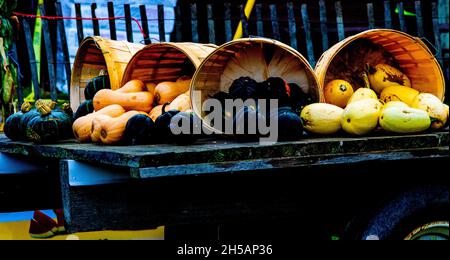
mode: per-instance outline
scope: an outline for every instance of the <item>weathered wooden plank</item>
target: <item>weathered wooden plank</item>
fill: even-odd
[[[263,12],[263,5],[261,4],[257,4],[255,5],[256,19],[257,35],[261,37],[264,37],[264,29]]]
[[[139,180],[119,179],[127,174],[127,170],[116,168],[99,168],[103,172],[108,169],[119,178],[106,178],[104,184],[100,175],[100,185],[81,185],[77,183],[78,173],[85,171],[78,168],[77,162],[65,161],[61,162],[61,178],[64,210],[69,232],[105,230],[131,230],[152,228],[163,225],[234,222],[246,219],[259,219],[268,216],[272,218],[300,214],[308,204],[319,204],[321,209],[334,211],[333,205],[336,201],[346,201],[358,194],[358,201],[365,195],[373,195],[379,197],[380,193],[368,193],[363,191],[375,189],[382,191],[390,191],[389,187],[406,188],[405,183],[424,183],[423,174],[430,164],[443,166],[448,158],[448,148],[441,150],[430,149],[412,152],[382,152],[374,154],[356,154],[352,156],[333,155],[306,159],[289,158],[269,160],[257,164],[253,170],[243,162],[208,166],[197,168],[188,168],[183,172],[171,175],[174,171],[169,171],[167,175]],[[442,173],[434,170],[427,179],[442,178]],[[308,214],[327,216],[332,213],[317,212],[311,209]],[[98,173],[94,169],[89,175],[96,180]],[[304,185],[299,189],[298,183],[311,183],[319,185]],[[353,184],[372,179],[364,185]],[[340,204],[335,206],[342,211],[344,207]],[[202,174],[203,170],[208,171],[212,174]],[[321,194],[322,200],[313,194]],[[186,176],[181,179],[174,176]],[[330,201],[330,197],[337,200]]]
[[[384,1],[384,14],[385,24],[385,28],[390,29],[392,29],[393,28],[392,23],[391,6],[391,4],[389,0],[388,1]]]
[[[327,16],[325,0],[321,0],[319,1],[320,15],[320,25],[322,37],[322,49],[325,53],[326,49],[327,51],[329,46],[328,39],[328,35]]]
[[[113,40],[117,40],[116,24],[115,19],[110,19],[109,22],[110,34],[110,38]],[[115,18],[115,15],[114,6],[113,2],[109,2],[107,3],[108,9],[108,14],[109,18]]]
[[[227,42],[232,40],[232,33],[231,14],[231,4],[228,2],[227,1],[224,5],[224,10],[225,8],[224,15],[225,34],[225,39]]]
[[[335,5],[336,11],[336,21],[337,25],[338,37],[339,41],[341,41],[345,39],[345,35],[344,22],[343,17],[342,6],[340,1],[336,1]]]
[[[295,17],[294,6],[292,2],[288,2],[287,4],[288,18],[288,23],[290,39],[290,44],[294,49],[298,49],[297,38],[297,28],[296,21]]]
[[[64,64],[68,88],[70,92],[71,74],[71,68],[70,57],[67,39],[66,38],[66,34],[65,25],[63,20],[58,20],[57,23],[58,30],[58,34],[60,41],[62,45],[63,55]],[[56,2],[55,5],[56,15],[59,16],[63,16],[61,4],[60,2]]]
[[[93,28],[93,32],[95,36],[100,36],[99,21],[95,19],[97,18],[96,13],[97,5],[96,3],[92,3],[91,6],[91,17],[93,18],[92,22]]]
[[[242,25],[242,37],[245,38],[249,37],[248,25],[248,21],[246,16],[245,13],[245,9],[244,5],[240,5],[239,7],[240,13],[240,18]]]
[[[191,3],[190,8],[191,6],[191,27],[192,41],[196,43],[200,42],[199,41],[198,27],[197,12],[197,4],[195,3]]]
[[[80,144],[75,141],[68,141],[52,145],[37,145],[27,142],[12,142],[4,136],[0,136],[0,152],[4,152],[29,156],[33,156],[37,158],[68,159],[103,164],[138,168],[143,167],[159,167],[163,166],[231,161],[254,160],[272,158],[297,157],[318,155],[360,153],[367,153],[379,151],[404,150],[449,146],[449,132],[440,132],[429,134],[388,137],[384,136],[359,138],[330,138],[308,139],[295,142],[281,143],[270,145],[261,145],[257,143],[236,143],[218,140],[213,142],[205,140],[194,146],[155,145],[141,146],[100,146],[92,144]]]
[[[147,44],[151,44],[151,42],[149,30],[147,14],[146,6],[145,5],[141,5],[139,6],[140,10],[140,13],[142,26],[144,33],[146,36],[144,40],[144,43]]]
[[[424,37],[424,32],[423,23],[422,12],[421,1],[415,1],[416,22],[417,24],[417,35],[420,37]]]
[[[13,62],[14,66],[16,65],[18,66],[17,71],[17,85],[15,90],[17,94],[18,106],[16,107],[20,108],[22,105],[24,101],[24,97],[22,79],[23,77],[21,69],[20,71],[20,67],[18,64],[14,64],[19,61],[18,57],[17,46],[15,41],[14,40],[11,44],[10,49],[10,58]],[[16,30],[13,35],[18,38],[18,33]],[[1,78],[1,75],[0,78],[0,82],[3,82]]]
[[[277,40],[281,40],[280,29],[278,20],[277,7],[277,6],[273,4],[269,6],[271,23],[272,24],[272,28],[273,38]]]
[[[165,22],[164,11],[164,5],[159,4],[157,8],[158,8],[158,22],[159,34],[159,38],[160,42],[166,42]]]
[[[367,11],[368,19],[369,29],[375,29],[375,23],[374,10],[373,3],[367,3]]]
[[[33,45],[32,34],[30,26],[28,19],[25,18],[20,20],[23,27],[24,32],[25,40],[29,62],[31,78],[32,86],[33,84],[34,96],[35,100],[41,99],[40,98],[40,93],[38,77],[37,66],[36,56],[35,55]]]
[[[83,21],[79,18],[82,18],[81,8],[81,4],[77,3],[76,2],[75,7],[77,21],[77,27],[78,41],[80,45],[84,38],[83,25]]]
[[[315,60],[314,53],[312,38],[311,33],[311,29],[308,11],[307,8],[307,4],[302,4],[301,9],[302,17],[303,21],[303,25],[305,33],[306,43],[307,46],[308,60],[312,67],[314,67],[316,62]]]
[[[125,18],[126,30],[127,38],[128,42],[134,42],[133,35],[132,23],[131,16],[130,4],[125,4],[124,6]]]
[[[439,22],[438,7],[436,2],[432,2],[432,18],[433,22],[434,42],[434,46],[436,49],[436,57],[442,67],[444,67],[444,63],[442,57],[442,49],[440,35]]]
[[[49,81],[51,99],[56,102],[57,98],[56,80],[55,73],[56,73],[55,66],[55,61],[53,53],[53,49],[52,44],[49,26],[48,24],[48,20],[44,19],[42,19],[43,42],[43,43],[45,47],[45,51],[47,60]],[[44,17],[46,14],[45,7],[43,5],[41,6],[40,7],[41,13]]]
[[[216,43],[215,28],[214,14],[213,10],[213,6],[210,4],[208,4],[207,7],[207,12],[208,26],[208,30],[209,42],[213,44],[215,44]]]
[[[398,4],[397,2],[398,17],[399,15],[400,30],[404,32],[407,32],[407,28],[404,13],[404,7],[403,2],[399,2]]]

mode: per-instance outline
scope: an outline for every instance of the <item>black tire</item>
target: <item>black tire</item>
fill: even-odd
[[[449,219],[449,188],[444,186],[434,186],[432,187],[422,187],[404,193],[388,203],[382,209],[377,212],[367,221],[365,226],[363,225],[358,228],[360,231],[358,235],[351,237],[361,240],[403,240],[412,232],[419,227],[430,223],[443,221],[448,223]],[[360,225],[362,221],[354,221]]]

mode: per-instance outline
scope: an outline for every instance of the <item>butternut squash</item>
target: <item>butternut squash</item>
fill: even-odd
[[[155,106],[149,114],[149,117],[154,121],[156,121],[157,118],[165,112],[166,112],[169,104],[168,102],[167,104]]]
[[[72,128],[75,138],[81,142],[89,142],[91,139],[92,122],[96,116],[101,115],[107,115],[112,117],[116,117],[121,115],[126,112],[124,108],[119,105],[112,105],[104,108],[98,111],[79,118],[73,123]]]
[[[131,111],[133,110],[146,112],[150,112],[152,108],[154,96],[150,93],[145,91],[139,92],[125,93],[115,90],[109,90],[105,89],[99,91],[95,96],[93,100],[94,107],[95,111],[99,110],[110,105],[115,104],[121,105],[126,111]]]
[[[93,119],[92,124],[91,132],[91,136],[90,136],[93,143],[101,143],[101,137],[102,123],[103,121],[111,119],[113,117],[106,115],[98,115]]]
[[[146,86],[145,85],[142,81],[138,80],[132,80],[128,82],[121,88],[116,90],[116,92],[121,93],[129,93],[140,92],[145,91]]]
[[[168,107],[168,110],[177,110],[181,112],[184,112],[190,109],[191,109],[191,103],[190,96],[189,96],[185,94],[180,94],[176,99],[172,101]]]
[[[180,80],[177,82],[163,82],[157,85],[155,89],[155,101],[160,105],[172,102],[175,98],[189,90],[191,80],[189,79],[187,80]]]
[[[157,85],[158,84],[150,82],[145,84],[146,86],[146,90],[151,93],[153,94],[155,93],[155,89]]]
[[[122,138],[126,128],[127,123],[129,119],[136,115],[141,114],[148,115],[143,112],[133,111],[129,111],[118,117],[101,120],[96,120],[96,123],[100,124],[100,126],[94,126],[94,128],[100,127],[100,139],[103,144],[114,144],[120,142]]]

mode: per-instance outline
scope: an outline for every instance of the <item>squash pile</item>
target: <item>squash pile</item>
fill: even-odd
[[[151,144],[158,142],[167,142],[184,143],[171,134],[170,125],[174,116],[194,117],[189,111],[191,107],[189,91],[191,78],[184,76],[174,82],[162,82],[158,84],[150,83],[146,84],[139,80],[132,80],[126,83],[122,88],[114,90],[104,87],[92,88],[89,92],[92,100],[81,105],[77,112],[78,116],[72,126],[72,130],[76,139],[83,143],[93,142],[107,145],[120,144],[128,145]],[[185,137],[190,140],[195,138]]]
[[[341,80],[330,81],[325,87],[325,97],[328,104],[315,104],[305,107],[301,113],[302,121],[306,130],[313,134],[328,135],[337,133],[342,129],[349,134],[359,136],[366,135],[376,130],[381,129],[387,132],[402,134],[420,133],[429,130],[441,130],[448,122],[448,106],[435,96],[428,93],[422,93],[412,88],[409,78],[399,70],[386,64],[379,64],[374,67],[367,66],[366,72],[362,74],[362,78],[365,83],[366,87],[354,91],[348,82]]]
[[[72,134],[71,130],[73,113],[68,104],[64,104],[61,108],[56,107],[56,102],[45,100],[38,100],[35,104],[35,108],[34,110],[29,102],[25,102],[21,107],[21,111],[8,117],[5,123],[5,135],[10,139],[14,141],[31,141],[35,143],[44,144],[54,143],[63,140],[72,138]]]
[[[270,128],[272,123],[277,123],[278,129],[278,141],[288,141],[300,139],[303,135],[303,126],[299,114],[302,108],[311,103],[312,103],[313,97],[306,93],[295,83],[288,84],[285,80],[279,77],[271,77],[264,81],[259,82],[249,77],[240,77],[232,82],[228,92],[219,92],[210,97],[219,101],[224,109],[222,126],[227,134],[231,134],[239,141],[256,141],[261,137],[267,136],[267,133],[262,132],[260,128],[261,124]],[[236,101],[243,101],[244,105],[235,109],[238,111],[230,111],[235,108],[226,107],[226,100],[232,101],[238,104]],[[276,100],[278,103],[276,108],[271,106],[271,100]],[[225,129],[231,120],[233,123],[233,129]],[[249,105],[250,103],[254,103],[254,105]],[[253,102],[247,103],[249,100]]]

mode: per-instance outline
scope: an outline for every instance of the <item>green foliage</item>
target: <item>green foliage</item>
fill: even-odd
[[[17,0],[0,0],[0,16],[6,17],[10,17],[11,16],[13,11],[17,6]]]

